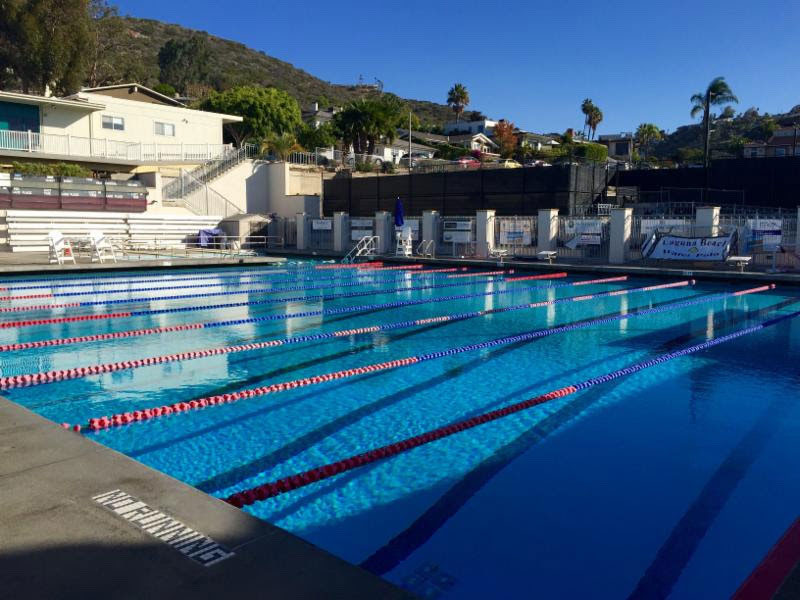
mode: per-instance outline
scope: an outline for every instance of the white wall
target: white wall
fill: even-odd
[[[40,106],[40,132],[46,134],[69,135],[84,137],[90,137],[90,126],[91,121],[90,117],[91,113],[84,111],[62,106],[52,105]]]
[[[78,96],[91,102],[105,105],[107,109],[97,111],[86,117],[86,124],[69,126],[80,128],[81,132],[69,130],[69,134],[88,136],[87,125],[92,137],[96,138],[138,143],[183,144],[223,144],[223,124],[222,117],[216,114],[184,108],[116,98],[94,93],[81,92]],[[125,127],[123,131],[102,128],[102,115],[121,117],[125,120]],[[43,119],[43,123],[48,129],[45,133],[68,133],[62,129],[57,130],[63,121],[61,109],[53,117],[51,122],[49,117]],[[154,125],[155,121],[173,124],[175,128],[175,136],[156,135]]]

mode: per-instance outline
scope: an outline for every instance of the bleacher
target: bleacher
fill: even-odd
[[[24,210],[7,210],[5,219],[7,230],[6,236],[9,249],[13,252],[48,252],[47,235],[52,231],[60,231],[66,238],[86,238],[90,230],[98,230],[117,243],[131,242],[141,245],[176,246],[192,242],[201,229],[215,228],[222,218],[218,216],[205,216],[159,213],[155,214],[99,212]]]

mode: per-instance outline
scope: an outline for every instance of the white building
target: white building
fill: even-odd
[[[443,131],[445,135],[471,134],[480,134],[491,135],[498,122],[490,119],[484,119],[475,121],[454,121],[446,123],[443,127]]]
[[[243,121],[241,117],[189,109],[180,102],[140,85],[131,83],[83,90],[66,98],[46,97],[0,91],[0,162],[42,160],[55,160],[84,163],[91,167],[123,171],[134,171],[143,166],[187,166],[223,156],[231,147],[223,143],[223,124]]]

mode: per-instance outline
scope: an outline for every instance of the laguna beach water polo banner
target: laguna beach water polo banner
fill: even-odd
[[[700,261],[721,261],[727,259],[733,240],[733,233],[727,236],[701,237],[682,237],[667,235],[658,238],[654,235],[645,245],[642,252],[645,258]]]

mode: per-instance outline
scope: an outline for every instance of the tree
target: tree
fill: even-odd
[[[160,49],[158,55],[158,62],[160,69],[160,81],[171,85],[182,93],[186,93],[186,88],[189,83],[204,83],[208,77],[208,62],[211,55],[205,38],[198,33],[185,40],[173,39],[168,40]]]
[[[516,149],[517,145],[517,137],[514,132],[515,128],[514,124],[508,121],[502,120],[497,123],[494,129],[493,136],[500,149],[500,153],[503,158],[510,158]]]
[[[157,83],[153,88],[153,90],[163,95],[167,96],[171,98],[174,97],[177,92],[175,88],[171,85],[167,83]]]
[[[10,68],[24,92],[44,94],[48,89],[59,94],[69,94],[79,90],[87,69],[87,58],[91,45],[91,27],[87,0],[0,0],[0,64],[4,70]]]
[[[360,99],[349,104],[333,117],[333,126],[343,143],[343,147],[348,148],[352,146],[355,154],[374,154],[377,142],[382,139],[392,143],[396,135],[397,128],[407,116],[404,112],[402,104],[395,96],[384,94],[379,96]]]
[[[588,116],[588,123],[591,134],[589,139],[594,139],[595,132],[598,126],[603,119],[603,113],[598,107],[593,105],[590,112]]]
[[[272,136],[295,131],[302,123],[300,108],[296,100],[286,92],[272,88],[266,88],[258,86],[242,86],[219,92],[214,92],[199,106],[204,110],[241,116],[245,119],[240,123],[225,123],[225,130],[239,147],[246,142],[260,142]]]
[[[730,87],[725,81],[723,77],[716,77],[709,84],[704,92],[694,94],[690,99],[692,106],[690,113],[693,119],[699,114],[703,114],[703,161],[708,176],[708,171],[710,152],[710,115],[711,107],[734,103],[738,103],[738,99],[733,93]]]
[[[86,84],[90,87],[97,87],[119,82],[122,74],[118,65],[122,62],[122,52],[114,52],[125,39],[125,25],[119,16],[117,7],[109,5],[106,0],[90,0],[89,7],[91,42],[91,46],[88,56],[88,70],[86,76]]]
[[[643,123],[638,126],[635,135],[635,140],[642,150],[642,155],[646,157],[648,153],[649,146],[654,142],[663,139],[663,135],[660,129],[655,124],[649,123]]]
[[[465,108],[469,104],[470,100],[468,91],[464,85],[460,83],[455,83],[448,92],[447,99],[447,103],[456,114],[456,121],[458,121]]]
[[[718,118],[721,119],[730,119],[734,118],[735,114],[735,109],[731,106],[726,106],[720,114]]]
[[[277,135],[271,135],[261,143],[260,147],[261,153],[271,152],[277,160],[284,160],[293,152],[302,150],[293,133],[289,132],[285,132]]]
[[[313,127],[303,123],[298,132],[298,141],[301,146],[309,151],[313,151],[317,148],[328,148],[335,145],[336,141],[336,134],[332,123],[323,123],[318,127]]]
[[[581,111],[584,116],[584,122],[583,131],[584,135],[586,134],[586,130],[589,125],[589,117],[595,107],[591,99],[587,98],[581,103]]]

